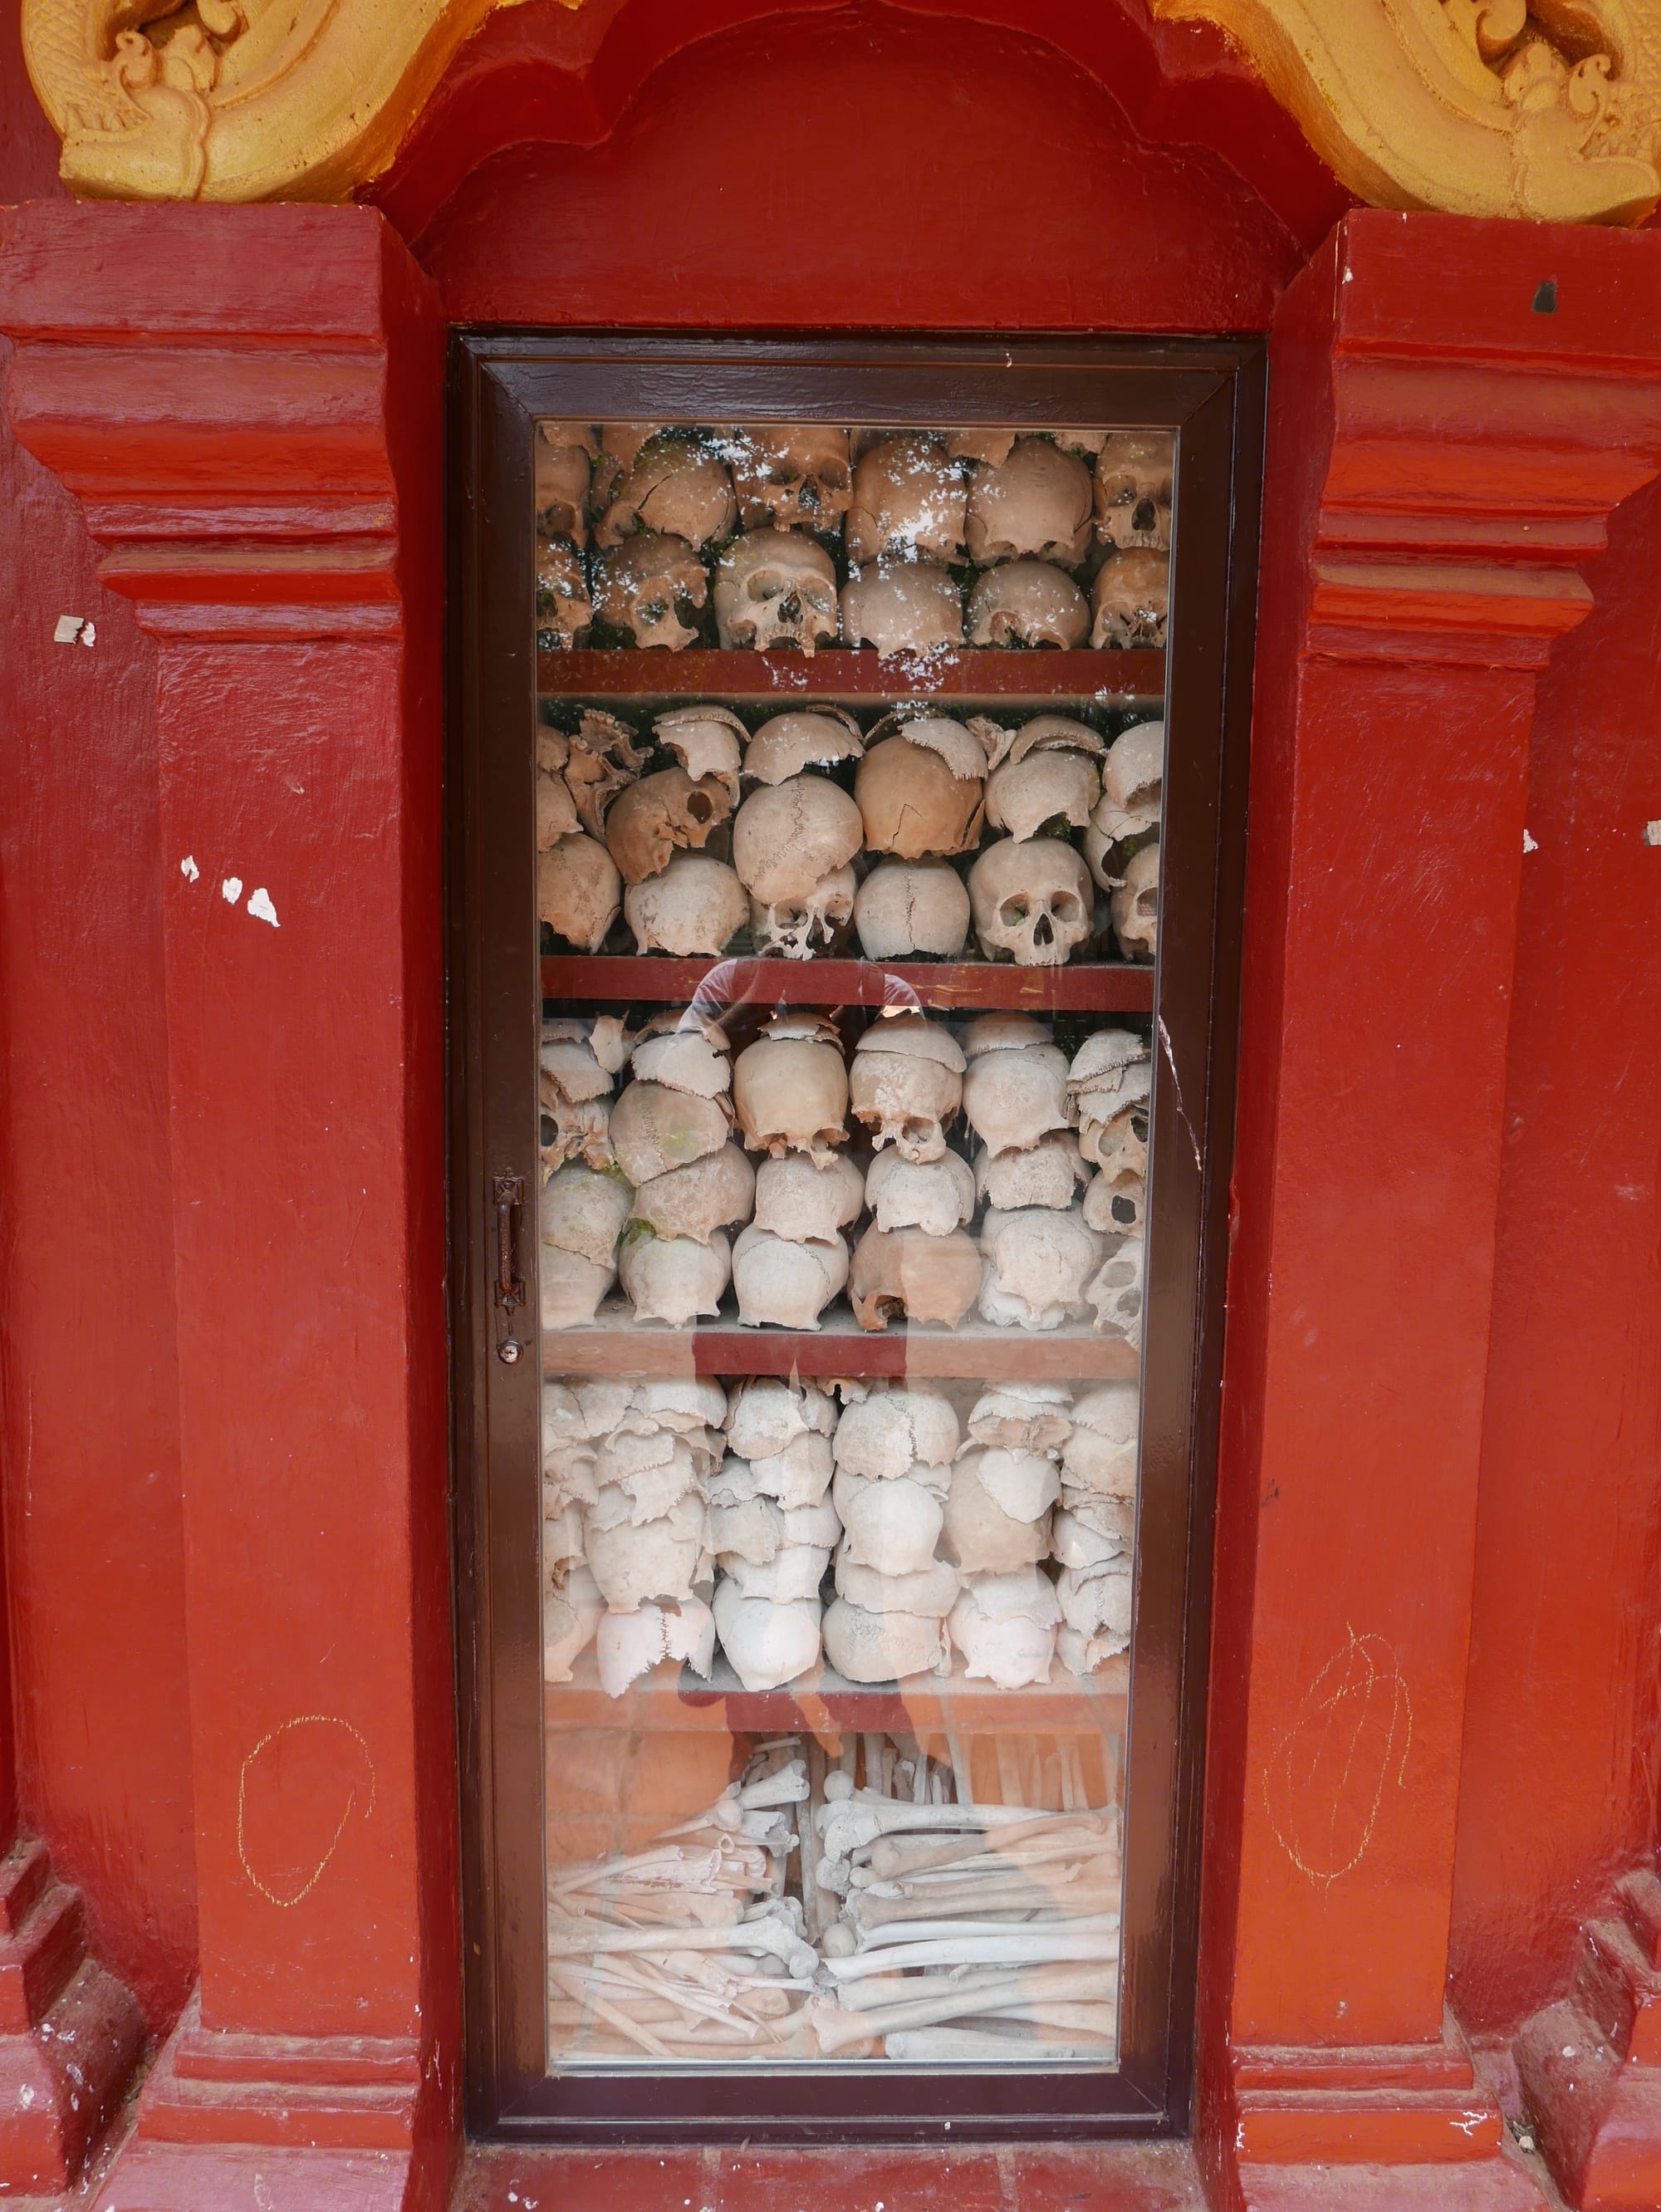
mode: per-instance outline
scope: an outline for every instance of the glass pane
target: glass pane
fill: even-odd
[[[538,917],[544,1006],[540,1079],[549,2069],[731,2066],[1110,2067],[1116,2062],[1125,1755],[1133,1600],[1173,440],[1138,431],[543,422],[536,431]]]

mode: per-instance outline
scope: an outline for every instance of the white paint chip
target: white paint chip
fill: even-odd
[[[268,922],[274,927],[280,927],[276,908],[266,889],[259,886],[249,896],[246,909],[250,915]]]
[[[1652,820],[1646,823],[1644,831],[1644,840],[1651,848],[1661,847],[1661,820]]]
[[[95,627],[91,620],[76,615],[64,614],[58,618],[54,630],[54,641],[62,644],[80,643],[90,648],[95,642]]]
[[[227,902],[234,906],[240,898],[243,888],[242,879],[233,875],[224,878],[221,886],[221,896]]]
[[[192,855],[188,854],[179,863],[181,874],[189,882],[193,884],[199,879],[201,872]]]
[[[1539,847],[1525,827],[1523,835],[1523,850],[1525,854],[1537,850]]]

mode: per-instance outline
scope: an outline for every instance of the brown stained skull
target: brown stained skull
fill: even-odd
[[[1094,495],[1095,528],[1100,540],[1122,550],[1131,547],[1170,548],[1174,451],[1169,434],[1121,433],[1106,440],[1097,462]]]
[[[676,849],[700,849],[731,811],[731,799],[720,780],[713,775],[694,781],[680,765],[645,776],[626,787],[613,801],[605,819],[606,844],[627,884],[637,884],[666,867]]]
[[[794,647],[810,658],[818,644],[835,641],[839,623],[835,568],[825,550],[801,533],[766,528],[737,538],[718,559],[713,602],[718,633],[723,648]]]
[[[905,720],[890,714],[870,732],[867,751],[856,774],[854,789],[867,849],[908,860],[947,856],[974,848],[981,831],[985,753],[978,736],[949,718],[930,714]]]
[[[594,607],[581,556],[572,544],[561,538],[538,537],[536,573],[536,611],[538,629],[549,633],[557,647],[572,647],[593,619]]]
[[[799,899],[766,902],[753,899],[749,906],[754,948],[760,953],[803,960],[813,957],[815,936],[823,945],[829,946],[852,917],[857,884],[854,867],[849,863],[828,873]]]
[[[964,558],[966,497],[962,468],[932,435],[909,434],[887,439],[862,455],[854,471],[852,498],[844,526],[848,560],[861,564],[893,552],[910,560],[924,559],[950,562]]]
[[[670,535],[694,547],[729,538],[737,521],[737,503],[727,469],[715,456],[698,447],[679,443],[652,444],[641,451],[596,526],[594,540],[602,548],[615,547],[635,534]]]
[[[851,503],[852,479],[847,431],[820,422],[737,426],[725,446],[744,527],[833,531]]]
[[[961,1228],[946,1236],[934,1236],[918,1227],[888,1231],[868,1227],[853,1252],[848,1291],[856,1319],[864,1330],[883,1330],[891,1321],[903,1319],[912,1324],[937,1322],[955,1329],[973,1304],[981,1287],[982,1261],[973,1239]]]
[[[597,555],[595,565],[594,598],[597,614],[608,625],[632,634],[635,647],[682,649],[697,641],[698,631],[681,619],[680,607],[701,608],[706,602],[709,583],[702,563],[688,543],[668,535],[635,538]]]
[[[984,568],[1028,557],[1071,568],[1082,560],[1090,536],[1092,499],[1091,473],[1083,461],[1040,437],[1016,439],[1010,453],[999,465],[979,469],[972,479],[967,498],[966,538],[969,559]]]
[[[1088,866],[1071,845],[1056,838],[1039,837],[1028,840],[1002,839],[985,848],[971,870],[968,884],[976,933],[985,958],[1009,957],[1022,966],[1061,966],[1089,935],[1094,918],[1094,893]]]
[[[841,599],[844,641],[851,646],[870,645],[882,655],[906,653],[924,657],[963,645],[964,640],[963,607],[960,587],[949,572],[934,562],[870,565],[844,585]]]
[[[604,846],[593,838],[579,833],[563,836],[538,857],[537,875],[538,916],[562,939],[584,954],[597,953],[621,908],[622,882]]]
[[[1063,568],[1038,560],[1021,559],[990,570],[979,579],[970,595],[967,627],[970,642],[982,646],[1072,648],[1082,645],[1090,625],[1089,608],[1079,586]]]
[[[648,756],[637,745],[635,731],[619,718],[600,708],[583,708],[576,734],[564,739],[563,775],[582,826],[592,838],[603,839],[605,812],[615,796],[636,775]]]
[[[828,1167],[837,1156],[834,1148],[847,1142],[848,1079],[838,1033],[832,1024],[810,1015],[777,1016],[734,1061],[733,1102],[746,1146],[779,1158],[791,1152],[804,1153],[819,1166]]]
[[[541,424],[534,449],[534,501],[543,526],[552,535],[567,537],[579,547],[586,544],[588,502],[591,473],[592,439],[585,426],[545,421]]]
[[[1169,603],[1169,554],[1152,549],[1132,549],[1114,554],[1098,572],[1092,591],[1094,621],[1089,641],[1092,647],[1127,647],[1164,644]]]

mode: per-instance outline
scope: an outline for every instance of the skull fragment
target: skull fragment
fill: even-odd
[[[643,447],[596,526],[595,542],[602,548],[615,547],[636,534],[669,535],[694,547],[730,537],[737,520],[737,504],[727,469],[723,463],[700,447],[664,440]]]
[[[613,802],[605,818],[606,845],[626,884],[637,884],[664,870],[676,849],[700,848],[730,813],[732,802],[723,783],[714,775],[694,781],[680,765],[644,776],[624,789]]]

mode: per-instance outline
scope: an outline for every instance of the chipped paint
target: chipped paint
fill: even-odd
[[[1539,850],[1537,842],[1534,839],[1529,830],[1525,828],[1523,833],[1523,850],[1525,854]]]
[[[199,880],[201,872],[192,855],[188,854],[179,862],[179,872],[187,882],[193,884]]]
[[[276,910],[265,887],[258,887],[249,896],[246,908],[251,915],[268,922],[274,927],[280,927]]]
[[[232,874],[221,881],[221,892],[226,902],[233,906],[239,901],[243,888],[242,879]]]

